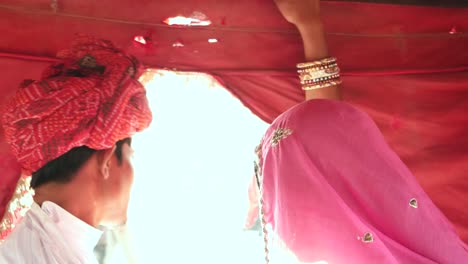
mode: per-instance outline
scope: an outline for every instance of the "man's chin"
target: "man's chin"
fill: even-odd
[[[117,217],[102,221],[100,224],[100,225],[109,229],[115,229],[126,225],[127,223],[127,217],[125,214],[125,217]]]

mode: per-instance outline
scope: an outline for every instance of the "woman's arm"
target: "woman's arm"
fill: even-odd
[[[325,34],[321,20],[320,13],[320,0],[275,0],[276,3],[279,9],[287,21],[294,24],[300,32],[303,42],[305,58],[305,62],[311,62],[330,57],[327,46]],[[306,100],[322,98],[325,99],[341,99],[341,90],[339,85],[336,85],[320,89],[306,90]]]

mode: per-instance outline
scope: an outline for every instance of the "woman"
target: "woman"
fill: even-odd
[[[267,260],[276,263],[326,263],[330,264],[353,263],[407,263],[411,264],[428,263],[460,264],[468,262],[468,250],[448,221],[425,193],[409,170],[389,147],[375,124],[366,114],[343,102],[328,99],[339,99],[339,73],[336,60],[329,58],[319,17],[319,0],[276,0],[277,4],[286,19],[298,27],[304,42],[307,63],[298,65],[302,84],[308,99],[312,99],[292,108],[275,120],[266,133],[258,150],[259,158],[257,177],[261,192],[262,215],[265,234]]]

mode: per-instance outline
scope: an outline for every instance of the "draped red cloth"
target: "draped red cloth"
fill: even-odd
[[[411,170],[436,204],[453,223],[464,240],[468,242],[468,182],[466,173],[468,169],[468,118],[466,114],[468,103],[468,9],[441,8],[343,2],[322,2],[323,17],[331,53],[338,58],[343,74],[345,100],[368,112],[377,123],[387,140]],[[18,9],[0,9],[0,29],[6,37],[0,41],[0,77],[1,105],[24,78],[36,79],[46,63],[24,55],[40,56],[41,60],[51,57],[68,43],[77,32],[84,32],[111,40],[139,57],[144,64],[155,67],[205,72],[212,74],[256,115],[269,122],[286,109],[304,99],[294,69],[295,63],[303,60],[301,40],[294,28],[283,20],[271,0],[249,1],[235,4],[231,1],[213,1],[203,4],[198,1],[168,1],[163,4],[159,1],[137,6],[131,1],[115,1],[83,2],[65,1],[57,15],[48,11],[49,4],[38,0],[30,3],[20,2]],[[212,22],[212,26],[205,28],[173,28],[160,24],[165,18],[180,14],[189,15],[194,11],[203,11]],[[82,19],[76,16],[61,15],[59,13],[137,21],[142,23],[118,23],[111,20]],[[152,41],[147,45],[134,44],[133,37],[140,34],[150,36]],[[1,184],[11,191],[11,178],[1,177]],[[218,38],[216,45],[207,42],[208,38]],[[6,190],[0,197],[3,201],[10,194]],[[42,12],[20,12],[25,8]],[[184,47],[173,46],[178,40]],[[24,32],[17,27],[30,29]]]

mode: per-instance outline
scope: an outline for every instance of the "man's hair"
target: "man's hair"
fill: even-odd
[[[77,171],[98,151],[85,146],[81,146],[72,149],[56,159],[49,162],[37,171],[33,173],[30,185],[33,189],[37,188],[44,184],[52,182],[61,183],[66,183],[72,180]],[[131,138],[127,138],[116,142],[116,147],[115,154],[120,166],[122,162],[123,158],[122,148],[125,142],[131,146]]]

